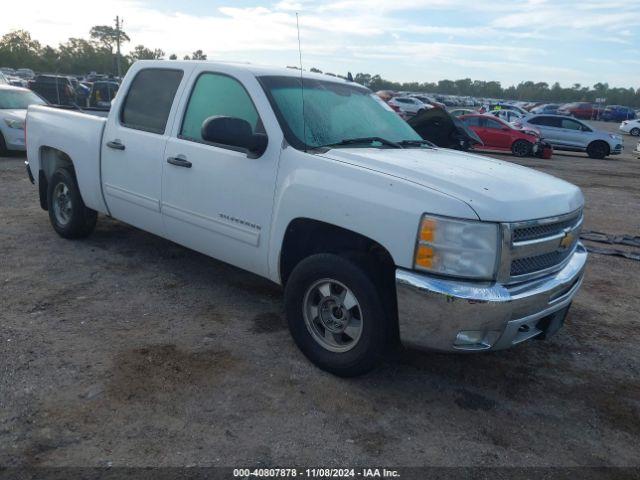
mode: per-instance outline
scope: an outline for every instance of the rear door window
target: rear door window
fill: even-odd
[[[575,130],[579,131],[582,130],[582,125],[574,120],[568,119],[563,118],[562,120],[561,118],[561,128],[566,129]]]
[[[179,70],[161,69],[145,69],[137,73],[129,88],[121,113],[120,120],[122,125],[129,128],[160,134],[164,133],[171,108],[178,88],[183,76],[183,72]]]
[[[482,126],[485,128],[494,129],[498,130],[503,128],[503,124],[497,121],[490,118],[482,118]]]

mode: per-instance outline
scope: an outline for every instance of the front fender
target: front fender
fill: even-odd
[[[448,195],[369,169],[317,155],[301,152],[289,146],[282,151],[275,198],[273,221],[270,240],[269,277],[280,284],[279,262],[284,236],[291,221],[301,217],[320,221],[358,233],[380,244],[390,253],[395,265],[406,268],[412,268],[415,245],[420,218],[425,212],[462,218],[478,219],[475,212],[465,203]]]

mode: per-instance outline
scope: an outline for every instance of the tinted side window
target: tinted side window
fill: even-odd
[[[537,117],[530,120],[529,119],[529,123],[530,123],[543,126],[555,127],[559,126],[559,119],[554,117]]]
[[[582,130],[582,125],[579,123],[573,120],[567,119],[561,119],[561,128],[565,129],[578,130]]]
[[[201,129],[205,120],[212,116],[226,116],[239,118],[248,122],[251,126],[254,133],[262,128],[258,114],[252,101],[244,87],[236,80],[226,75],[210,73],[203,73],[198,79],[192,91],[184,118],[180,134],[181,138],[202,142]]]
[[[160,134],[164,133],[172,104],[179,85],[183,75],[183,71],[160,69],[147,69],[139,71],[131,84],[121,112],[121,123],[129,128]]]

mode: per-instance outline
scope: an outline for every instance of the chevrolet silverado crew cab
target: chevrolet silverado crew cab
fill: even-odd
[[[269,279],[284,287],[286,317],[294,340],[307,357],[322,369],[344,376],[361,374],[373,367],[389,345],[398,342],[447,352],[473,352],[503,349],[535,337],[544,339],[558,330],[581,283],[587,254],[578,240],[583,218],[583,196],[578,188],[559,179],[504,161],[438,148],[425,141],[367,88],[335,78],[285,69],[193,61],[139,61],[129,70],[107,118],[44,106],[31,106],[27,116],[28,173],[39,190],[40,202],[57,234],[70,239],[90,235],[99,212]]]

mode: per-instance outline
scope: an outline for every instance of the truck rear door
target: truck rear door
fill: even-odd
[[[128,85],[124,85],[120,93],[125,96],[116,101],[110,113],[103,137],[102,154],[102,177],[105,199],[112,216],[125,222],[156,234],[163,234],[163,224],[160,211],[162,172],[169,120],[174,114],[176,106],[175,97],[186,75],[184,69],[178,68],[143,68],[138,71]]]
[[[243,70],[203,64],[197,67],[192,76],[175,119],[172,134],[167,143],[162,184],[162,209],[167,237],[193,249],[261,275],[268,274],[268,244],[275,190],[277,168],[283,137],[274,114],[265,95],[252,73]],[[202,139],[201,131],[204,121],[211,116],[233,117],[248,121],[254,133],[265,133],[268,137],[268,149],[259,157],[255,159],[234,147],[208,143]]]

